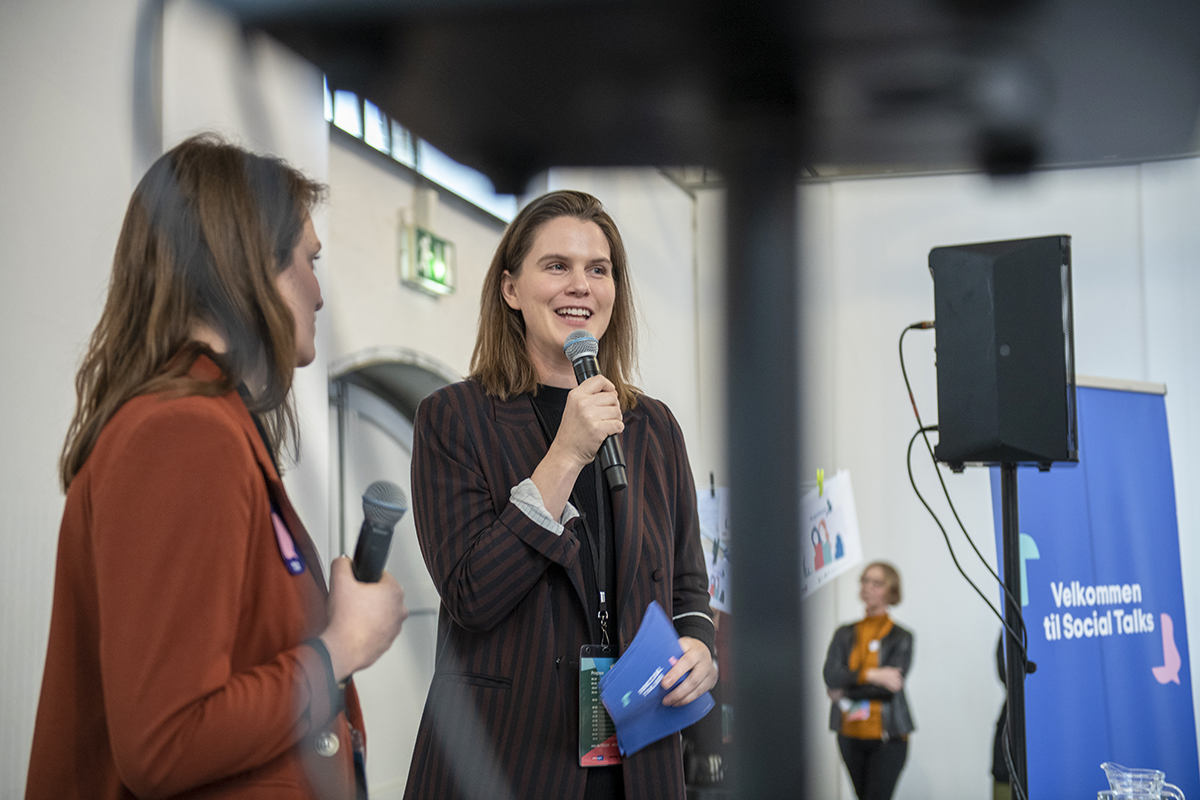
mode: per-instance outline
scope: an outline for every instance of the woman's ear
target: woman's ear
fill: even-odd
[[[510,308],[516,310],[520,310],[520,302],[516,292],[515,279],[508,270],[505,270],[501,277],[501,295]]]

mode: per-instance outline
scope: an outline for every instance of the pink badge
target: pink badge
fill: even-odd
[[[280,554],[290,574],[296,575],[302,573],[305,568],[303,559],[295,548],[294,541],[284,522],[277,512],[272,509],[271,516],[272,522]]]

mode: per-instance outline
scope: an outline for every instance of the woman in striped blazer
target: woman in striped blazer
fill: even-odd
[[[649,602],[657,600],[673,619],[685,654],[663,678],[667,705],[684,705],[698,698],[715,684],[714,634],[698,530],[694,484],[679,425],[665,404],[641,394],[629,383],[636,337],[625,251],[615,224],[596,199],[580,192],[560,191],[540,197],[522,210],[506,230],[485,279],[478,335],[469,380],[443,388],[422,401],[415,422],[413,468],[414,506],[421,551],[441,595],[436,670],[419,731],[405,798],[684,798],[684,782],[679,735],[671,735],[611,766],[580,766],[598,760],[580,742],[580,648],[608,643],[616,657],[630,644]],[[588,330],[598,341],[602,374],[577,384],[562,344],[575,330]],[[628,488],[609,494],[594,462],[599,445],[610,435],[620,436],[627,458]]]

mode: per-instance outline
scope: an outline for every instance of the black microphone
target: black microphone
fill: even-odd
[[[352,564],[352,571],[357,581],[365,583],[378,583],[387,560],[395,525],[408,510],[408,501],[403,491],[393,483],[386,481],[376,481],[368,487],[362,498],[364,518],[358,539]]]
[[[572,363],[577,382],[581,383],[590,378],[601,374],[597,361],[598,343],[594,336],[586,330],[577,330],[567,336],[564,346],[564,352]],[[625,458],[621,441],[616,435],[610,435],[603,441],[598,454],[601,468],[611,492],[624,489],[627,485]]]

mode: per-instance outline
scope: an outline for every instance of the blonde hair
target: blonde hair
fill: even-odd
[[[630,382],[636,359],[636,322],[629,280],[627,259],[620,232],[597,198],[582,192],[563,190],[541,196],[524,207],[505,230],[484,280],[477,338],[470,364],[470,377],[480,383],[487,394],[506,400],[518,394],[536,392],[538,375],[526,348],[526,332],[523,314],[504,303],[501,288],[505,271],[516,278],[541,228],[553,219],[568,217],[597,224],[608,241],[615,289],[614,305],[608,328],[599,341],[598,361],[603,374],[615,385],[622,409],[627,410],[635,406],[640,391]]]
[[[887,593],[884,599],[888,605],[898,605],[902,600],[901,587],[901,581],[899,573],[891,564],[881,561],[876,561],[867,565],[863,570],[860,576],[860,581],[865,577],[868,570],[878,567],[883,573],[885,582],[887,586]]]
[[[265,386],[248,405],[264,424],[273,454],[278,457],[284,439],[298,449],[299,439],[289,395],[295,363],[294,319],[273,280],[288,265],[310,210],[324,197],[325,189],[279,159],[253,154],[207,133],[186,140],[159,158],[138,184],[129,203],[117,245],[106,303],[76,378],[77,405],[60,457],[60,478],[65,491],[93,449],[103,427],[124,403],[138,395],[161,392],[218,396],[233,390],[255,369],[265,369]],[[191,337],[195,322],[205,323],[223,335],[228,351],[219,355]],[[224,372],[219,380],[204,381],[189,377],[189,370],[200,355],[210,356]]]

